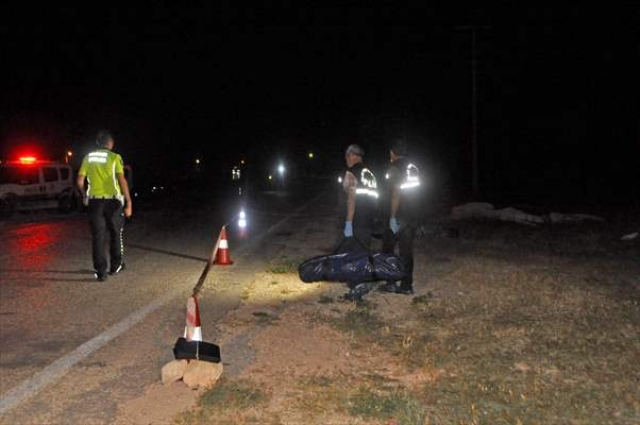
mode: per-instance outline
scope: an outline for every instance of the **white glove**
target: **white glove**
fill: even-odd
[[[394,234],[397,234],[400,228],[400,225],[395,217],[391,217],[393,218],[390,218],[389,225],[390,228]]]
[[[343,233],[345,237],[353,237],[353,225],[352,221],[345,221],[345,224]]]

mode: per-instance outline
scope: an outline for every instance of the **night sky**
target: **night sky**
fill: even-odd
[[[354,141],[364,146],[372,163],[387,161],[388,142],[395,136],[406,137],[440,186],[464,193],[471,183],[472,97],[472,27],[476,27],[476,94],[480,184],[484,197],[511,199],[536,203],[569,200],[579,202],[637,202],[640,154],[638,85],[639,15],[637,6],[616,9],[504,6],[489,9],[425,6],[417,2],[381,2],[387,6],[365,7],[349,1],[338,7],[318,6],[306,8],[294,2],[265,6],[227,7],[194,2],[189,6],[130,6],[125,9],[6,10],[1,14],[2,66],[0,73],[0,155],[7,157],[29,145],[56,157],[67,148],[86,151],[97,129],[108,128],[116,135],[116,150],[143,175],[159,178],[189,167],[194,157],[225,167],[242,157],[257,165],[283,158],[294,162],[312,150],[329,171],[341,166],[343,148]]]

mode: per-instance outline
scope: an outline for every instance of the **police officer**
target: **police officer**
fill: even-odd
[[[132,202],[127,181],[124,175],[123,160],[119,154],[112,152],[115,143],[111,134],[106,131],[99,131],[96,140],[97,149],[85,156],[77,177],[77,185],[83,195],[88,211],[92,236],[92,256],[96,279],[101,282],[107,280],[107,269],[112,276],[126,267],[123,258],[123,240],[122,235],[124,224],[124,218],[132,216]],[[107,262],[105,250],[105,240],[108,234],[109,238],[110,268]],[[85,193],[85,176],[88,184]]]
[[[343,235],[348,238],[353,237],[360,243],[353,247],[359,245],[361,250],[368,250],[372,236],[378,196],[377,183],[374,175],[371,171],[363,162],[364,151],[359,145],[353,144],[348,146],[345,153],[345,160],[347,167],[343,181],[343,185],[346,195],[346,214]]]
[[[383,252],[393,254],[397,243],[400,257],[406,275],[401,281],[399,287],[395,281],[388,282],[377,289],[382,291],[410,295],[414,294],[413,283],[413,267],[414,263],[413,250],[413,243],[417,227],[420,223],[421,182],[419,169],[407,156],[407,144],[402,140],[396,140],[390,148],[390,158],[391,164],[386,176],[389,192],[389,225],[383,234]]]
[[[360,251],[368,251],[373,232],[375,215],[377,206],[378,192],[376,178],[369,168],[363,163],[364,150],[358,145],[352,144],[345,150],[345,160],[347,168],[343,181],[343,187],[346,194],[346,212],[343,234],[351,243],[343,244],[343,251],[355,252]],[[354,283],[345,298],[352,301],[357,301],[372,288],[370,283]]]

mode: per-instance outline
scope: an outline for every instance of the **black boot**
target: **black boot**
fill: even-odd
[[[362,300],[362,297],[372,289],[373,285],[367,282],[368,283],[361,283],[354,286],[348,293],[344,295],[344,299],[349,301],[353,301],[357,302]]]
[[[378,290],[384,292],[393,293],[397,293],[399,289],[398,285],[394,282],[387,282],[387,283],[378,287]]]

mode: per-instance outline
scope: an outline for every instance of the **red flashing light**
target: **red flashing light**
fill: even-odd
[[[23,157],[19,157],[19,161],[21,164],[28,165],[33,164],[36,162],[36,158],[32,156],[25,156]]]

